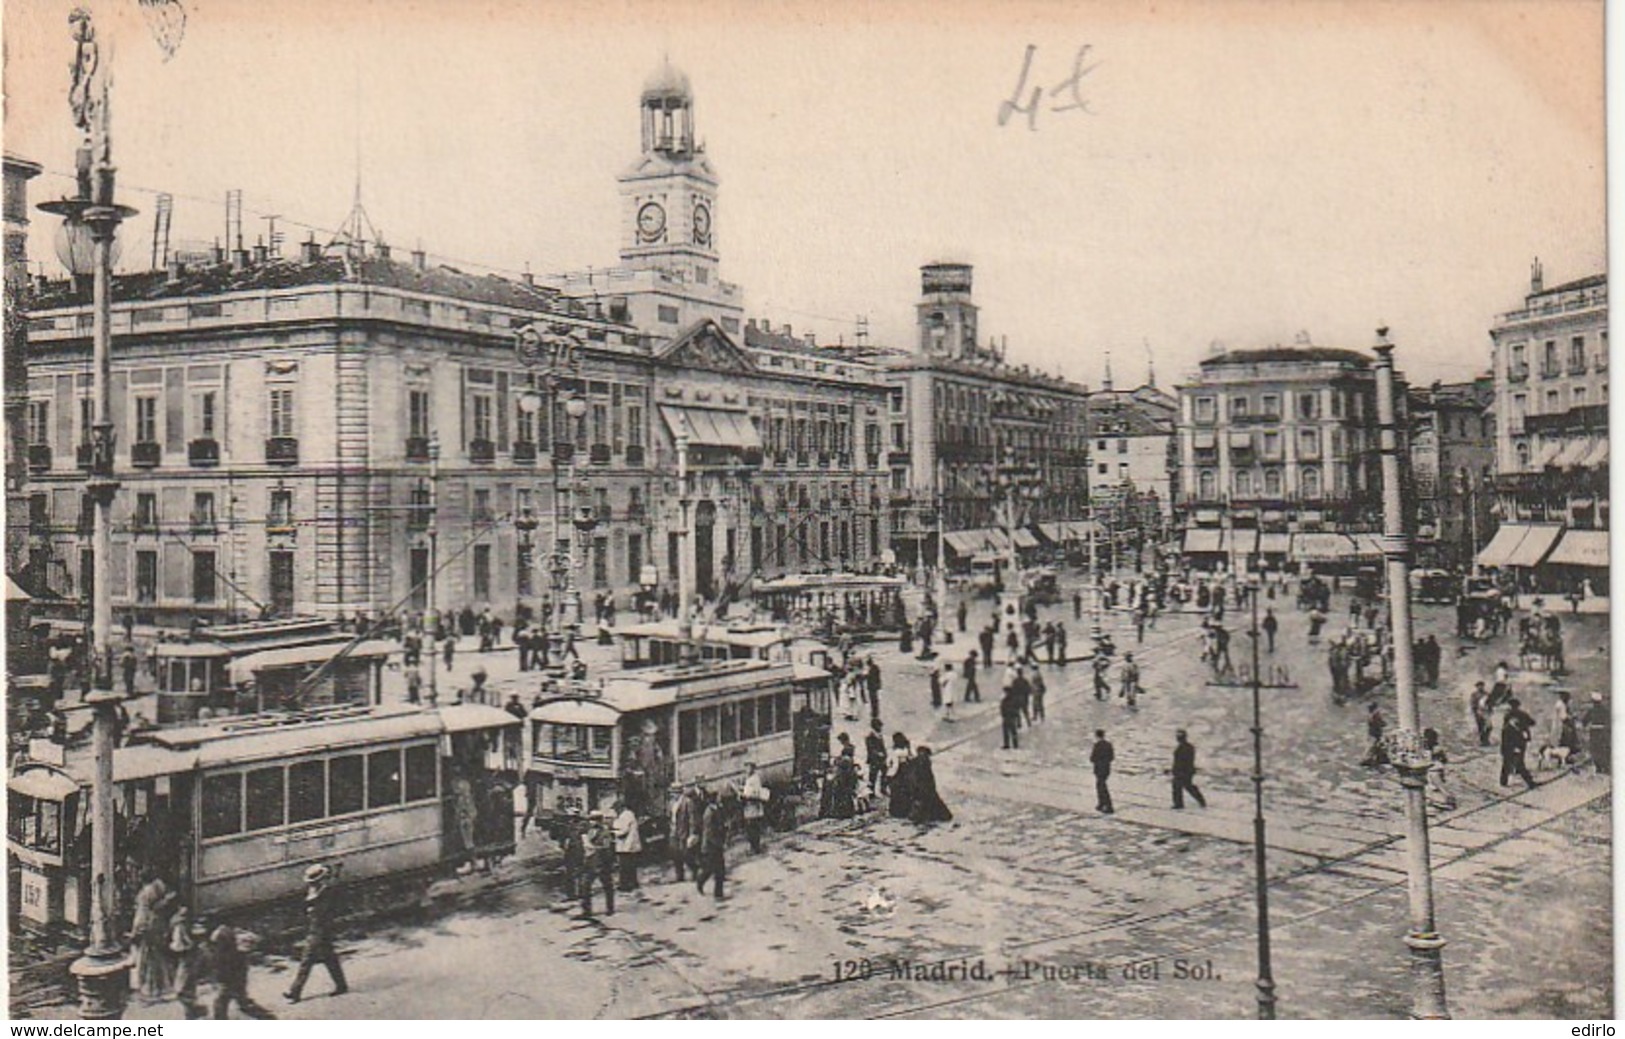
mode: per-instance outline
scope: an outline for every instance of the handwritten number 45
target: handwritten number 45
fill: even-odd
[[[1018,82],[1011,98],[1001,102],[998,115],[998,125],[1005,126],[1014,115],[1026,115],[1030,130],[1037,130],[1037,117],[1047,92],[1041,86],[1027,87],[1037,46],[1029,44],[1026,49]],[[1085,64],[1093,47],[1086,44],[1077,49],[1071,75],[1047,91],[1048,98],[1069,97],[1069,102],[1052,104],[1050,111],[1059,112],[1078,110],[1094,115],[1088,99],[1083,96],[1082,79],[1098,68],[1098,64]]]

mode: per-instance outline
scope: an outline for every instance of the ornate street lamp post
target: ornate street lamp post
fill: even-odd
[[[1382,545],[1387,571],[1399,729],[1389,744],[1389,757],[1398,772],[1405,795],[1407,826],[1406,852],[1411,926],[1404,939],[1410,951],[1413,986],[1413,1015],[1420,1019],[1448,1018],[1442,963],[1443,940],[1435,925],[1425,783],[1432,755],[1422,748],[1418,698],[1415,692],[1409,574],[1410,543],[1404,527],[1392,347],[1385,327],[1377,331],[1375,372],[1383,494],[1384,533]]]
[[[120,223],[137,211],[115,202],[115,169],[111,159],[110,94],[89,13],[78,7],[70,17],[77,49],[70,98],[76,124],[85,136],[76,156],[77,197],[41,204],[41,210],[64,217],[64,262],[76,276],[83,274],[84,238],[89,235],[93,280],[93,393],[92,458],[85,492],[93,504],[91,622],[87,663],[90,673],[88,702],[93,708],[93,754],[90,941],[83,956],[71,966],[79,984],[81,1013],[87,1020],[120,1018],[129,996],[129,963],[113,926],[115,861],[114,752],[119,694],[114,691],[110,573],[111,507],[119,486],[114,473],[115,430],[112,422],[110,373],[112,268],[115,234]]]
[[[1252,612],[1252,707],[1253,767],[1251,776],[1255,792],[1254,838],[1258,973],[1256,983],[1259,1020],[1275,1019],[1276,1001],[1272,969],[1268,904],[1268,880],[1266,858],[1266,831],[1263,796],[1263,730],[1261,720],[1261,697],[1262,681],[1260,668],[1259,645],[1261,634],[1258,611],[1262,582],[1260,574],[1252,574],[1248,583]]]

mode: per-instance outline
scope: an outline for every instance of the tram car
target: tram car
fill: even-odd
[[[1412,589],[1418,602],[1451,605],[1457,602],[1462,581],[1455,575],[1442,569],[1423,569],[1412,572],[1410,576]]]
[[[225,911],[284,899],[302,892],[304,870],[314,863],[341,865],[346,879],[361,880],[449,867],[513,852],[512,793],[520,762],[520,721],[497,707],[464,704],[433,708],[354,705],[298,712],[242,716],[189,726],[154,730],[114,752],[117,883],[125,906],[147,874],[159,875],[195,913]],[[8,785],[8,870],[14,916],[25,927],[83,929],[89,905],[91,755],[88,748],[34,741],[29,760],[15,768]]]
[[[842,573],[789,575],[754,584],[753,601],[778,623],[806,623],[824,640],[832,642],[844,635],[884,638],[898,634],[907,622],[901,594],[907,583],[899,577]]]
[[[831,657],[829,647],[821,640],[799,635],[780,624],[745,623],[728,625],[694,625],[689,635],[694,647],[694,655],[700,660],[755,659],[774,661],[787,660],[828,670]],[[621,626],[615,633],[621,643],[623,669],[673,665],[683,662],[683,633],[677,620],[665,620]]]
[[[743,778],[747,761],[754,762],[766,785],[788,790],[823,763],[829,738],[830,674],[809,664],[755,659],[716,659],[696,663],[622,671],[587,683],[562,683],[529,713],[525,738],[525,779],[537,821],[557,836],[570,815],[609,809],[620,798],[639,816],[645,840],[659,843],[665,836],[673,785],[727,783]]]

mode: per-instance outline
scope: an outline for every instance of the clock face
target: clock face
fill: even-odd
[[[698,203],[695,208],[693,218],[693,229],[695,243],[702,245],[709,245],[711,238],[711,214],[708,206],[704,203]]]
[[[665,210],[656,202],[647,202],[639,209],[637,217],[638,230],[641,238],[645,241],[656,241],[660,239],[665,231],[666,219]]]

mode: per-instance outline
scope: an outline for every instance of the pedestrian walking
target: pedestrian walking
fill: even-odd
[[[953,664],[950,662],[943,665],[943,671],[941,692],[943,703],[943,721],[951,723],[955,721],[955,704],[961,695],[958,685],[959,680],[955,673]]]
[[[1120,697],[1126,699],[1126,706],[1134,709],[1137,705],[1137,698],[1140,691],[1140,670],[1135,661],[1132,653],[1125,653],[1121,673]]]
[[[1489,705],[1489,694],[1485,688],[1485,682],[1478,680],[1469,699],[1469,708],[1480,747],[1490,747],[1491,731],[1491,713]]]
[[[121,664],[125,695],[129,697],[135,696],[135,680],[138,667],[137,657],[132,647],[126,647],[121,657]]]
[[[1020,720],[1027,726],[1031,726],[1031,705],[1032,685],[1026,674],[1026,668],[1018,664],[1015,669],[1015,674],[1011,684],[1011,689]]]
[[[931,707],[935,710],[942,707],[942,667],[932,667],[929,672],[929,687]]]
[[[957,626],[960,633],[964,633],[967,631],[968,609],[965,601],[961,600],[958,605],[956,611]]]
[[[1457,801],[1447,784],[1445,769],[1448,763],[1448,757],[1441,743],[1438,732],[1430,726],[1423,731],[1423,747],[1430,755],[1430,766],[1427,775],[1427,786],[1430,803],[1435,807],[1445,810],[1454,810],[1457,806]]]
[[[1590,697],[1591,703],[1583,719],[1583,724],[1586,731],[1592,763],[1599,775],[1609,775],[1611,770],[1611,739],[1609,709],[1601,692],[1593,692]]]
[[[1057,664],[1064,668],[1067,663],[1067,634],[1063,625],[1058,621],[1054,627],[1055,632]]]
[[[170,926],[169,951],[175,966],[174,982],[177,1001],[181,1004],[186,1019],[192,1020],[203,1018],[206,1012],[197,999],[198,975],[198,952],[197,943],[192,932],[192,921],[187,907],[183,905],[175,910]]]
[[[1082,616],[1083,600],[1081,592],[1075,591],[1072,598],[1075,620],[1081,620]]]
[[[1184,809],[1184,794],[1188,792],[1201,807],[1206,807],[1205,798],[1194,782],[1194,776],[1197,772],[1196,759],[1196,748],[1189,742],[1186,730],[1181,729],[1176,732],[1176,745],[1173,752],[1172,775],[1172,803],[1174,809]]]
[[[725,898],[726,863],[725,854],[726,826],[719,798],[714,791],[709,793],[701,824],[701,847],[699,868],[696,872],[696,888],[703,895],[707,881],[713,881],[714,898],[719,901]]]
[[[1523,779],[1530,790],[1537,786],[1528,769],[1525,759],[1533,719],[1521,710],[1518,699],[1513,699],[1503,720],[1500,749],[1502,762],[1499,781],[1501,786],[1507,786],[1509,778],[1515,774]]]
[[[978,656],[976,651],[972,650],[967,656],[963,666],[964,678],[964,703],[981,702],[977,675],[977,666]]]
[[[887,769],[887,753],[881,720],[873,718],[870,731],[865,738],[865,761],[868,771],[868,782],[871,798],[884,794]]]
[[[293,982],[284,996],[291,1003],[299,1002],[313,967],[319,964],[325,968],[334,984],[334,996],[343,995],[349,990],[339,957],[334,946],[334,919],[336,911],[332,868],[321,863],[309,867],[305,873],[306,892],[305,903],[306,935],[303,954]]]
[[[456,647],[456,640],[454,635],[448,634],[443,644],[442,653],[445,670],[449,673],[451,671]]]
[[[1377,701],[1373,700],[1369,703],[1367,721],[1369,746],[1367,753],[1360,763],[1364,767],[1376,767],[1388,763],[1388,757],[1383,741],[1386,724]]]
[[[765,809],[769,794],[763,784],[754,762],[746,762],[746,775],[741,785],[740,794],[744,827],[748,842],[753,853],[760,853],[762,849],[762,840],[765,818]],[[876,728],[881,724],[877,717],[872,723]],[[870,738],[878,738],[877,733],[871,731]],[[871,764],[871,777],[875,773]],[[868,738],[866,738],[866,751],[868,748]],[[882,764],[884,747],[882,742]]]
[[[639,821],[636,815],[624,801],[618,800],[615,804],[612,830],[614,841],[615,860],[618,868],[618,889],[623,892],[632,892],[639,888],[637,860],[642,851],[642,844]]]
[[[1003,744],[1001,750],[1019,750],[1019,734],[1021,711],[1013,687],[1006,687],[999,705],[1002,727]]]
[[[1114,814],[1114,809],[1108,783],[1115,754],[1113,746],[1107,739],[1104,729],[1096,729],[1095,734],[1096,739],[1091,751],[1091,763],[1094,771],[1097,799],[1097,810],[1104,814]]]
[[[1266,637],[1267,651],[1272,654],[1275,652],[1275,646],[1279,623],[1271,608],[1267,608],[1262,624],[1262,628]]]
[[[249,950],[258,944],[258,937],[250,932],[239,930],[227,924],[221,924],[212,931],[209,938],[212,968],[218,986],[212,1009],[213,1019],[228,1020],[230,1004],[234,1002],[245,1016],[256,1019],[275,1019],[275,1014],[254,1001],[248,994]]]
[[[670,838],[668,850],[675,870],[677,883],[685,880],[685,868],[692,864],[698,843],[698,820],[696,816],[696,798],[692,789],[683,789],[677,784],[673,784],[673,789],[679,791],[670,811]]]
[[[1035,668],[1030,684],[1031,688],[1031,717],[1033,722],[1045,720],[1045,698],[1047,687],[1041,671]]]
[[[1098,651],[1093,656],[1092,664],[1093,674],[1093,686],[1095,698],[1099,701],[1103,701],[1107,699],[1110,690],[1108,677],[1110,664],[1108,655]]]

